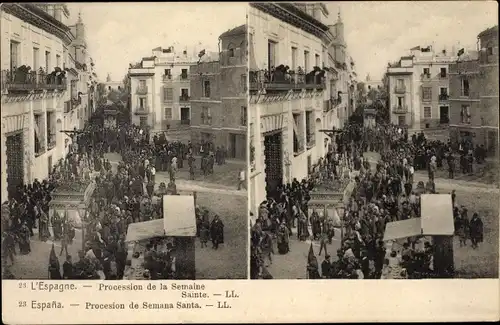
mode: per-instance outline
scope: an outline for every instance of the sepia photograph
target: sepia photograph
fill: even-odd
[[[375,279],[498,278],[499,252],[498,126],[499,120],[498,83],[498,8],[492,2],[391,2],[362,1],[358,2],[251,2],[248,14],[249,68],[249,149],[250,279]]]
[[[1,7],[1,117],[2,279],[137,280],[178,279],[246,279],[248,266],[247,159],[247,36],[246,20],[247,3],[3,3]]]

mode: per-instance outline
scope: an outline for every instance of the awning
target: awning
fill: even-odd
[[[421,222],[420,218],[412,218],[412,219],[390,222],[386,224],[384,236],[384,241],[395,240],[410,237],[422,235],[421,226]]]
[[[188,195],[164,195],[163,200],[164,217],[163,219],[166,236],[196,236],[196,220],[194,196]]]
[[[128,242],[147,240],[156,237],[160,237],[165,236],[165,232],[163,227],[163,223],[164,223],[162,219],[152,220],[143,222],[131,223],[128,227],[126,239],[125,241]]]
[[[425,235],[437,235],[450,236],[454,234],[454,228],[453,211],[451,194],[421,194],[421,226]]]

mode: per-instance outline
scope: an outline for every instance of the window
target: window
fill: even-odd
[[[146,105],[146,98],[142,97],[139,97],[139,108],[144,109],[145,109]]]
[[[172,119],[172,108],[170,107],[165,107],[164,110],[164,118],[168,120]]]
[[[269,40],[268,43],[268,69],[270,70],[274,68],[276,64],[276,53],[277,43]]]
[[[148,118],[145,116],[141,116],[140,119],[140,127],[142,128],[146,128],[148,124]]]
[[[309,146],[314,144],[315,139],[314,132],[315,134],[314,125],[314,121],[312,120],[314,116],[313,112],[311,111],[306,111],[306,123],[305,127],[306,131],[306,141],[308,145]]]
[[[164,72],[165,75],[167,76],[171,76],[171,69],[165,69]]]
[[[181,72],[181,79],[188,79],[188,70],[186,69],[182,69]]]
[[[446,78],[447,74],[447,69],[445,68],[440,68],[440,77],[442,78]]]
[[[201,116],[201,123],[206,125],[210,125],[212,121],[212,118],[210,112],[210,107],[202,107]]]
[[[234,49],[232,48],[231,47],[228,51],[228,56],[230,57],[234,57]]]
[[[39,49],[35,47],[33,49],[33,67],[32,67],[34,71],[38,71],[39,65]]]
[[[399,126],[403,126],[406,125],[406,116],[403,115],[401,116],[402,115],[398,116],[398,124]]]
[[[56,67],[61,67],[61,56],[57,54],[56,55]]]
[[[45,69],[46,73],[50,73],[51,71],[50,72],[51,66],[50,57],[50,53],[49,51],[45,51]]]
[[[398,105],[398,107],[402,108],[404,105],[404,97],[397,97]]]
[[[293,114],[293,123],[294,121],[293,130],[293,146],[294,154],[298,154],[302,152],[304,149],[304,131],[303,118],[301,114]]]
[[[310,72],[309,69],[310,71],[309,60],[309,51],[304,51],[304,72],[306,73]]]
[[[47,128],[46,132],[47,136],[48,148],[49,150],[56,146],[56,142],[55,121],[55,114],[52,112],[47,112],[46,114]]]
[[[10,54],[11,60],[10,65],[10,69],[13,70],[19,67],[18,65],[19,63],[19,43],[14,41],[11,41],[10,44]]]
[[[491,44],[488,44],[486,50],[486,52],[488,56],[493,55],[493,48]]]
[[[463,78],[461,82],[461,96],[464,96],[468,97],[470,95],[469,80],[465,78]]]
[[[111,86],[108,86],[108,91],[111,91]]]
[[[240,113],[240,125],[243,126],[247,126],[247,107],[245,106],[241,106]]]
[[[247,76],[246,74],[242,74],[240,78],[241,88],[243,91],[244,92],[248,91],[247,90]]]
[[[34,121],[35,119],[34,128],[34,135],[35,149],[34,147],[35,154],[39,154],[45,151],[45,133],[43,129],[43,118],[41,114],[34,114]]]
[[[445,87],[440,87],[440,94],[443,95],[447,95],[448,93],[448,89]]]
[[[431,101],[432,97],[432,88],[430,87],[423,87],[422,90],[422,100],[425,101]]]
[[[181,91],[181,97],[185,97],[185,98],[189,97],[189,90],[185,88],[182,88]]]
[[[461,110],[461,123],[471,124],[471,119],[470,106],[468,105],[462,105]]]
[[[166,101],[172,101],[173,99],[173,88],[169,88],[165,87],[163,89],[164,94],[163,94],[165,102]]]
[[[432,116],[432,108],[430,106],[426,106],[425,108],[424,106],[424,118],[426,119],[430,119]]]
[[[428,77],[430,77],[430,69],[428,68],[424,68],[423,70],[423,74]]]
[[[203,93],[204,97],[209,98],[210,98],[211,93],[210,92],[210,82],[209,80],[205,80],[203,83]]]
[[[297,49],[296,47],[292,47],[291,50],[291,61],[292,59],[291,66],[291,70],[296,71],[297,67]]]
[[[315,54],[315,66],[320,67],[321,67],[320,56],[321,55]]]

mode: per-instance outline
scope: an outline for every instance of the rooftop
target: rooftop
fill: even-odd
[[[485,30],[478,34],[478,37],[480,37],[484,36],[488,34],[494,33],[498,33],[498,25],[496,25],[494,26],[489,28]]]
[[[245,24],[240,26],[239,26],[229,30],[221,34],[220,37],[224,37],[231,36],[235,35],[246,34],[247,29],[247,25]]]

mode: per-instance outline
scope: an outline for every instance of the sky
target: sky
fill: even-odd
[[[113,81],[121,81],[127,72],[130,63],[140,61],[142,57],[151,56],[153,48],[160,46],[167,48],[172,45],[181,52],[187,46],[189,50],[195,47],[199,50],[218,51],[218,39],[219,35],[230,29],[246,23],[246,3],[114,3],[67,3],[71,14],[69,22],[76,22],[79,11],[86,28],[86,32],[88,51],[94,61],[99,80],[105,81],[108,72]]]
[[[387,66],[387,62],[397,61],[400,57],[408,54],[411,47],[433,45],[434,50],[441,52],[445,47],[450,54],[454,44],[457,50],[465,47],[475,50],[478,33],[498,23],[498,5],[493,1],[451,1],[375,2],[361,2],[333,2],[327,4],[331,21],[336,22],[340,6],[341,17],[344,23],[345,37],[349,53],[355,61],[358,80],[363,82],[368,72],[372,80],[380,80]]]

